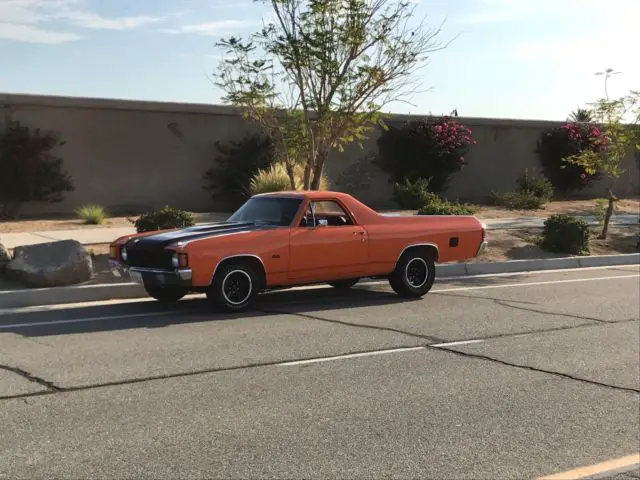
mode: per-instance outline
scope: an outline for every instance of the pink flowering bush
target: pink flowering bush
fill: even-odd
[[[536,153],[541,163],[545,175],[552,183],[556,191],[567,193],[574,190],[579,190],[600,177],[600,173],[588,174],[581,166],[564,162],[563,158],[575,155],[587,149],[597,152],[607,148],[607,137],[598,127],[590,124],[569,122],[543,133],[537,144]]]
[[[429,187],[431,191],[439,193],[446,190],[451,175],[461,170],[467,163],[465,157],[476,142],[472,136],[472,130],[464,125],[448,117],[428,117],[422,120],[414,120],[398,125],[389,125],[387,130],[382,132],[378,140],[378,154],[376,163],[384,170],[390,173],[392,182],[401,183],[407,181],[414,182],[420,179],[429,180]]]

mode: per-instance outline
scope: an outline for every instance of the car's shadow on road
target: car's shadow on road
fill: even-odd
[[[434,290],[422,299],[407,299],[397,296],[384,280],[371,283],[363,282],[350,290],[342,291],[323,285],[303,289],[279,290],[260,294],[251,310],[241,313],[230,313],[220,312],[202,295],[190,296],[176,303],[164,304],[148,298],[123,303],[63,309],[59,308],[34,312],[23,312],[0,315],[0,333],[13,333],[26,337],[40,337],[137,329],[163,328],[169,326],[207,322],[243,321],[280,315],[293,315],[310,318],[329,310],[346,310],[379,306],[402,305],[425,302],[442,287],[441,283],[446,282],[446,287],[466,287],[510,283],[521,277],[509,276],[442,280],[434,286]],[[374,326],[335,319],[330,321],[366,328],[388,329],[383,326]],[[323,317],[317,320],[329,321]]]
[[[138,301],[116,304],[65,309],[55,309],[33,312],[0,315],[0,333],[13,333],[27,337],[38,337],[114,331],[144,328],[161,328],[175,325],[211,322],[244,321],[260,317],[267,318],[271,316],[288,314],[297,315],[299,309],[314,311],[329,309],[345,309],[421,301],[419,300],[403,299],[388,291],[377,291],[369,289],[354,288],[344,293],[331,288],[315,288],[303,290],[286,290],[264,293],[259,296],[251,310],[240,313],[230,313],[218,311],[204,296],[192,296],[171,304],[165,304],[152,300],[145,299]],[[293,306],[295,311],[289,312]]]

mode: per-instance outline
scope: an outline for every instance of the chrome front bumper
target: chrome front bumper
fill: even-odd
[[[130,281],[135,283],[151,285],[170,285],[188,287],[192,286],[192,269],[187,269],[166,270],[138,267],[128,267],[114,260],[109,260],[110,265],[110,269],[113,275]]]

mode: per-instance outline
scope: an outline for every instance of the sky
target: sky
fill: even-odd
[[[623,95],[631,89],[640,90],[640,36],[636,22],[640,15],[640,0],[415,0],[417,16],[425,17],[430,28],[443,24],[439,39],[443,41],[454,40],[446,49],[433,53],[428,66],[419,72],[424,92],[408,99],[412,104],[395,104],[390,110],[395,113],[446,115],[456,108],[460,116],[528,119],[565,120],[575,108],[584,106],[604,95],[604,77],[595,74],[610,67],[620,73],[609,79],[609,95]],[[222,37],[247,35],[259,29],[263,18],[269,18],[269,7],[249,0],[0,0],[0,92],[215,104],[221,104],[222,93],[212,83],[212,76],[223,53],[214,44]]]

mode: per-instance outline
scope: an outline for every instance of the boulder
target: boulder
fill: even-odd
[[[64,240],[26,246],[19,246],[14,249],[14,257],[6,266],[6,274],[7,278],[18,281],[30,287],[49,287],[71,285],[85,282],[91,279],[93,275],[93,266],[90,254],[81,243],[74,240]]]
[[[10,256],[7,248],[1,243],[0,244],[0,274],[4,273],[5,266],[11,261],[11,256]]]

